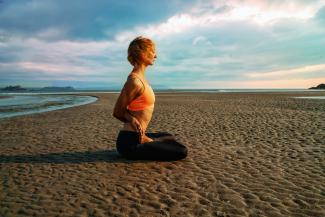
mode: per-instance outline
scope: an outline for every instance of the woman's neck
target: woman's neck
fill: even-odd
[[[136,73],[142,76],[143,78],[145,75],[145,71],[147,66],[146,66],[143,64],[139,64],[135,65],[132,71],[134,73]]]

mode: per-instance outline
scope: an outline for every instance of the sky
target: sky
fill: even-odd
[[[132,68],[127,59],[127,49],[131,40],[140,35],[151,39],[156,43],[158,57],[154,65],[147,68],[146,76],[154,89],[182,89],[283,88],[308,88],[325,82],[325,0],[162,0],[158,1],[146,0],[68,0],[0,0],[0,87],[11,85],[21,85],[25,87],[64,86],[72,86],[78,89],[118,89],[122,87]]]

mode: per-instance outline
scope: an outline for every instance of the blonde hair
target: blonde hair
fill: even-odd
[[[146,52],[150,49],[153,49],[155,46],[154,42],[150,39],[139,36],[140,37],[136,37],[129,45],[128,50],[128,56],[127,58],[128,60],[133,66],[140,63],[141,61],[141,53],[145,53]]]

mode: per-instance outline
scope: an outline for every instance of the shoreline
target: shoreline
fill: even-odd
[[[48,95],[40,95],[43,97],[34,99],[39,95],[11,95],[11,101],[7,102],[9,105],[2,105],[0,100],[0,119],[8,118],[30,114],[34,114],[46,112],[63,109],[92,103],[98,100],[98,98],[94,96],[84,95],[75,95],[67,94],[65,95],[49,95],[49,98],[43,99]],[[35,102],[34,100],[43,102],[40,104]],[[88,99],[81,100],[82,97],[87,97]],[[60,100],[58,102],[58,98],[54,97],[59,96]],[[70,98],[66,99],[67,95],[68,97],[73,96]],[[17,101],[21,102],[17,104]],[[24,104],[20,103],[24,102]],[[26,99],[27,96],[27,101]]]

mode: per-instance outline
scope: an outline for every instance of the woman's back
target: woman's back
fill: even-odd
[[[135,117],[139,121],[142,126],[144,131],[146,130],[151,120],[153,111],[154,109],[155,96],[153,91],[148,82],[135,73],[131,73],[128,78],[128,80],[135,81],[134,79],[138,79],[140,80],[143,87],[142,92],[134,99],[131,102],[127,107],[130,114]],[[134,130],[130,123],[125,123],[123,129],[124,130],[133,131],[137,131],[135,130]]]

